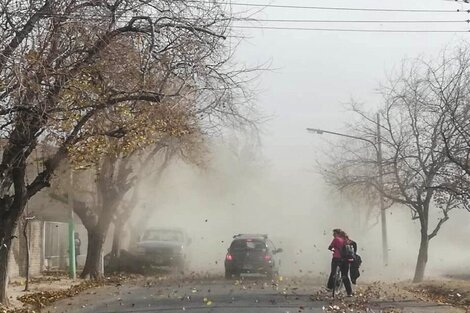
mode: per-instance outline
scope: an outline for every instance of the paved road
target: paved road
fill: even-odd
[[[173,279],[157,280],[153,279],[100,288],[84,293],[77,297],[59,302],[52,308],[47,308],[42,312],[97,313],[128,312],[192,312],[196,313],[215,312],[227,313],[264,312],[298,313],[309,312],[341,312],[349,305],[357,312],[359,297],[333,301],[325,293],[321,292],[320,284],[314,281],[285,279],[284,281],[274,283],[260,280],[249,279],[242,282],[226,281],[219,279],[206,279],[196,278],[183,280]],[[462,311],[446,306],[412,300],[401,300],[397,303],[384,299],[371,301],[367,306],[373,310],[368,312],[380,312],[449,313]],[[387,308],[396,310],[383,311]]]

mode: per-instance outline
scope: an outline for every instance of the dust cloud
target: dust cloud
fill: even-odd
[[[148,227],[176,227],[185,229],[192,239],[190,249],[191,259],[190,270],[223,274],[225,254],[234,234],[243,233],[266,233],[283,252],[281,258],[281,275],[298,275],[327,276],[331,254],[327,249],[331,239],[331,230],[338,227],[346,230],[359,246],[359,253],[364,260],[361,279],[365,281],[384,280],[404,280],[412,278],[419,242],[419,224],[411,221],[409,210],[405,208],[395,207],[387,212],[390,262],[388,266],[383,267],[380,224],[367,228],[360,222],[363,209],[356,206],[326,185],[315,169],[315,164],[310,157],[311,166],[303,169],[281,168],[270,163],[269,159],[261,154],[258,146],[250,144],[242,145],[214,141],[211,145],[210,157],[205,168],[198,168],[180,161],[173,162],[166,171],[161,182],[155,185],[150,183],[145,186],[141,203],[152,212],[146,225],[136,225],[141,229]],[[447,274],[451,272],[468,270],[469,251],[466,244],[457,244],[456,236],[469,238],[468,212],[454,211],[451,218],[431,244],[427,272],[428,276]],[[293,164],[297,160],[285,160]]]

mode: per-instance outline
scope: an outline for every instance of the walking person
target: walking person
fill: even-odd
[[[331,243],[328,248],[329,250],[333,252],[333,254],[331,262],[331,270],[327,285],[327,288],[331,290],[333,287],[335,282],[334,281],[336,269],[338,265],[341,266],[342,261],[341,252],[344,245],[344,238],[340,234],[344,232],[340,229],[333,229],[333,239]]]

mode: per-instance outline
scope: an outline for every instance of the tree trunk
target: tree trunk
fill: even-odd
[[[86,262],[85,263],[84,268],[80,276],[81,278],[85,278],[89,276],[92,279],[99,279],[103,277],[103,274],[101,270],[101,259],[102,251],[106,235],[106,233],[101,232],[97,226],[92,229],[87,229],[88,233],[88,242]]]
[[[100,263],[104,243],[110,226],[125,193],[127,192],[131,185],[127,183],[127,177],[131,172],[127,165],[128,160],[119,163],[119,170],[116,175],[116,156],[109,155],[104,158],[97,176],[96,185],[97,183],[97,196],[98,200],[97,208],[93,213],[93,222],[84,212],[90,209],[78,210],[77,214],[79,215],[88,231],[88,246],[85,266],[81,275],[81,279],[89,276],[93,279],[101,278],[102,274]],[[120,243],[118,242],[116,246],[113,243],[113,252],[119,254]],[[120,233],[114,238],[118,238],[122,235]]]
[[[12,221],[14,220],[10,217],[0,222],[0,303],[7,305],[8,303],[7,291],[8,281],[8,264],[9,256],[11,249],[12,240],[14,237],[16,226],[16,220]]]
[[[0,198],[0,303],[7,304],[8,302],[7,292],[8,278],[8,267],[9,255],[11,247],[11,243],[16,229],[18,221],[25,208],[27,200],[27,193],[25,181],[25,165],[24,160],[20,159],[15,165],[11,174],[14,190],[14,195],[11,199],[7,196]]]
[[[413,282],[418,283],[423,281],[424,277],[425,270],[428,259],[428,253],[429,241],[427,231],[427,227],[422,226],[421,233],[421,239],[418,256]]]
[[[9,245],[8,247],[3,246],[0,250],[0,304],[8,305],[8,300],[6,292],[8,283],[8,261],[10,249]]]
[[[117,206],[117,202],[108,203],[108,205],[102,207],[99,211],[99,216],[84,205],[78,203],[74,205],[74,210],[80,218],[87,231],[88,243],[86,259],[83,271],[80,276],[82,278],[90,277],[92,279],[97,279],[101,278],[103,274],[101,268],[101,259],[104,243]]]
[[[6,293],[8,282],[8,262],[10,250],[11,240],[7,240],[6,238],[11,238],[14,232],[11,232],[2,238],[0,238],[1,243],[3,239],[3,243],[0,247],[0,304],[8,305],[8,298]]]

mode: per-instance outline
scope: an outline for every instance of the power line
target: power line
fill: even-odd
[[[452,10],[436,9],[397,9],[375,8],[366,8],[344,7],[311,6],[292,5],[272,4],[251,3],[249,2],[245,3],[237,2],[214,2],[218,4],[238,6],[244,6],[266,8],[274,8],[297,9],[327,10],[348,11],[361,11],[384,12],[396,12],[419,13],[470,13],[470,9],[465,10],[457,9]],[[468,4],[470,0],[443,0],[448,2],[453,1],[451,2],[459,3],[464,2]],[[187,0],[187,2],[198,3],[206,3],[209,1],[203,0]]]
[[[226,20],[231,20],[237,22],[268,22],[291,23],[465,23],[470,24],[470,19],[464,20],[372,20],[330,20],[308,19],[273,19],[229,18]],[[358,29],[336,28],[320,28],[298,27],[268,26],[251,26],[232,25],[231,28],[248,29],[287,30],[314,31],[347,32],[363,32],[386,33],[457,33],[470,32],[470,30],[404,30],[382,29]],[[425,10],[403,9],[358,8],[342,7],[299,6],[287,5],[260,4],[248,3],[229,3],[232,5],[238,5],[266,7],[305,9],[339,10],[366,11],[393,12],[454,12],[466,12],[470,13],[470,10]],[[95,20],[100,21],[102,17],[91,14],[82,14],[78,15],[54,13],[47,16],[65,17],[80,20]],[[185,21],[204,21],[205,19],[193,18]],[[131,18],[134,16],[124,14],[119,17],[126,17]],[[202,2],[202,0],[187,0],[190,2]],[[155,16],[148,15],[152,17],[157,17]]]
[[[310,31],[320,31],[343,32],[358,32],[381,33],[469,33],[470,30],[393,30],[389,29],[385,30],[377,29],[357,29],[335,28],[319,28],[297,27],[287,27],[265,26],[232,26],[232,28],[247,29],[256,29],[279,30],[287,30]]]
[[[285,5],[268,4],[248,3],[229,2],[223,4],[238,6],[260,7],[267,8],[274,8],[297,9],[302,9],[325,10],[352,11],[362,11],[385,12],[398,12],[421,13],[470,13],[470,9],[468,10],[462,10],[458,9],[452,10],[425,9],[394,9],[372,8],[364,8],[342,7],[336,7],[314,6]],[[198,2],[197,0],[192,2]]]
[[[247,22],[264,22],[309,23],[465,23],[470,24],[470,19],[462,20],[339,20],[317,19],[269,19],[247,18],[240,18],[234,17],[232,18],[220,19],[220,21]],[[93,14],[69,14],[51,13],[44,16],[49,17],[61,17],[70,19],[88,21],[86,20],[95,21],[93,20],[100,21],[106,17]],[[196,21],[214,21],[214,19],[193,17],[195,18],[182,18],[181,21],[193,22]],[[135,17],[134,15],[120,15],[119,18],[127,18],[129,19]],[[159,16],[151,15],[147,15],[148,17],[155,18],[160,18]],[[27,15],[25,14],[17,14],[20,15]]]
[[[243,18],[239,19],[235,18],[234,21],[238,22],[239,21],[264,22],[298,23],[470,23],[470,19],[464,20],[328,20],[306,19],[258,19],[254,18],[252,19],[248,19]]]
[[[338,20],[316,19],[269,19],[247,18],[227,18],[225,21],[242,22],[269,22],[292,23],[465,23],[470,24],[470,19],[462,20]],[[94,15],[88,15],[84,14],[78,15],[54,14],[49,14],[46,16],[55,17],[64,17],[69,18],[75,20],[82,20],[99,21],[104,18]],[[213,21],[213,19],[201,18],[186,18],[181,21],[191,22],[198,21]],[[131,18],[135,16],[130,15],[123,15],[119,17],[126,18]],[[148,15],[153,18],[158,16],[154,16]],[[219,21],[224,21],[223,19]]]
[[[320,28],[298,27],[266,26],[252,26],[232,25],[228,28],[249,29],[283,30],[312,31],[343,32],[357,32],[380,33],[468,33],[470,30],[404,30],[382,29],[358,29],[336,28]],[[462,21],[454,20],[415,20],[417,21],[411,20],[333,20],[285,19],[246,19],[242,18],[240,19],[234,18],[233,22],[283,22],[304,23],[308,22],[317,23],[466,23],[470,23],[470,20],[460,20]],[[79,15],[52,14],[49,16],[65,17],[80,21],[91,20],[99,21],[103,18],[97,17],[84,17],[87,15]],[[201,21],[204,19],[193,19]],[[134,16],[129,16],[127,17],[131,18]],[[187,21],[192,21],[188,19]]]
[[[465,23],[470,24],[470,19],[462,20],[340,20],[318,19],[269,19],[247,18],[238,18],[234,17],[234,18],[221,19],[220,21],[246,22],[268,22],[291,23],[405,23],[409,24],[414,23]],[[61,17],[74,20],[85,21],[102,21],[104,17],[91,14],[67,14],[53,13],[45,15],[48,17]],[[198,18],[183,18],[180,22],[209,21],[213,21],[213,19],[203,18]],[[131,18],[136,17],[133,15],[121,15],[120,18]],[[157,18],[159,16],[147,15],[152,18]]]

